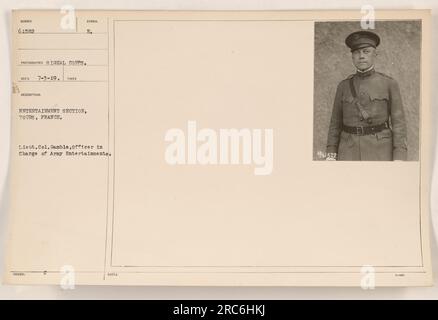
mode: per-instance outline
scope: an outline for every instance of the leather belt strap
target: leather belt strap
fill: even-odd
[[[343,125],[343,131],[344,131],[351,134],[360,135],[368,135],[377,133],[382,131],[385,129],[390,128],[389,125],[388,120],[383,123],[378,125],[373,126],[357,127]]]
[[[350,90],[354,100],[354,103],[358,109],[360,115],[361,121],[364,120],[369,124],[373,123],[372,122],[372,119],[368,113],[365,109],[360,102],[358,96],[357,98],[357,93],[355,88],[354,85],[354,79],[352,76],[349,81]]]

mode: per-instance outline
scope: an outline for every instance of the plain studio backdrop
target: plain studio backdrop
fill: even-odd
[[[377,49],[378,54],[375,67],[376,71],[381,72],[395,79],[399,83],[406,119],[408,147],[408,161],[415,161],[419,159],[419,111],[421,79],[420,69],[421,57],[421,21],[376,21],[374,30],[369,30],[379,34],[381,42]],[[317,152],[325,152],[329,124],[337,85],[341,81],[345,79],[350,75],[355,73],[355,68],[352,62],[350,49],[345,45],[345,39],[350,33],[361,30],[360,21],[355,22],[315,22],[314,93],[314,149],[313,154],[314,160],[322,160]]]

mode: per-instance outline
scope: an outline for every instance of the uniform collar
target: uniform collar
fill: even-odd
[[[358,69],[357,70],[356,75],[360,77],[361,78],[367,77],[371,75],[375,72],[374,65],[372,66],[366,70],[362,71]]]

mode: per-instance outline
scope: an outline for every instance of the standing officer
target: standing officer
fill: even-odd
[[[359,31],[351,34],[345,40],[346,45],[351,49],[353,63],[357,70],[355,74],[340,82],[337,89],[328,133],[327,146],[327,160],[361,161],[381,161],[406,160],[407,154],[406,124],[399,87],[395,79],[374,70],[374,63],[376,56],[376,49],[380,42],[379,36],[373,32],[365,31]]]

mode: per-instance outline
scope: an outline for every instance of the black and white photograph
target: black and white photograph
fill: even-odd
[[[352,161],[419,161],[419,124],[421,41],[421,21],[375,21],[374,28],[362,29],[360,21],[348,22],[315,22],[314,85],[314,141],[313,160]]]

